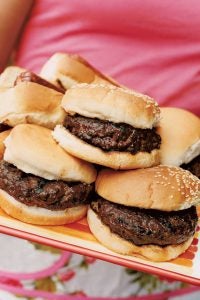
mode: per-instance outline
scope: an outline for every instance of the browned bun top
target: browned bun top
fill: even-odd
[[[99,172],[96,183],[96,192],[102,197],[112,202],[128,206],[138,207],[148,209],[154,209],[166,211],[172,211],[185,209],[198,204],[200,201],[200,180],[189,172],[178,167],[171,167],[160,165],[153,168],[124,171],[117,171],[106,169]]]
[[[49,58],[49,59],[44,65],[41,70],[40,75],[47,80],[59,86],[60,85],[66,89],[70,88],[73,85],[79,83],[104,83],[111,84],[117,86],[121,86],[111,78],[103,74],[96,69],[90,64],[82,57],[78,55],[74,54],[60,53],[56,53]]]
[[[95,118],[111,121],[117,123],[125,123],[138,128],[151,128],[157,124],[160,114],[160,110],[156,102],[150,97],[131,90],[103,84],[80,84],[74,86],[66,92],[62,100],[62,106],[68,114],[79,114],[86,117]]]
[[[178,166],[184,163],[189,163],[193,159],[200,154],[200,119],[195,115],[190,112],[183,109],[176,108],[170,107],[161,108],[161,116],[160,123],[158,129],[158,133],[160,134],[162,141],[160,151],[161,149],[161,164],[174,165]]]
[[[52,131],[46,128],[37,125],[29,124],[22,124],[13,128],[10,134],[6,139],[5,142],[6,149],[4,155],[4,160],[14,165],[25,173],[29,173],[51,180],[78,181],[89,183],[95,182],[96,176],[96,170],[91,164],[73,156],[64,151],[55,141],[52,136]]]

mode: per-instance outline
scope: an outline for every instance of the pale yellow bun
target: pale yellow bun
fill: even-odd
[[[53,211],[43,208],[35,207],[31,207],[24,204],[16,200],[6,192],[0,189],[0,207],[9,215],[23,222],[39,225],[61,225],[71,223],[77,221],[85,216],[87,211],[87,205],[83,205],[58,211]]]
[[[86,117],[95,118],[111,121],[117,123],[125,123],[137,128],[151,128],[155,126],[159,120],[160,110],[156,102],[151,98],[145,95],[130,90],[117,87],[100,84],[96,85],[80,84],[74,86],[66,92],[62,100],[62,106],[68,114],[79,114]]]
[[[2,87],[9,88],[14,86],[14,83],[16,79],[19,74],[25,71],[25,69],[15,66],[9,66],[1,73],[0,78],[0,87]]]
[[[65,89],[69,88],[73,85],[79,83],[100,83],[111,84],[119,86],[119,84],[111,78],[102,74],[92,66],[83,58],[77,55],[62,53],[55,53],[44,65],[41,70],[40,76],[58,86],[61,84]]]
[[[0,91],[0,122],[7,124],[12,127],[18,124],[27,123],[31,123],[41,125],[53,129],[56,124],[61,124],[65,117],[65,113],[60,105],[63,94],[60,93],[54,90],[38,84],[31,82],[23,82],[20,84],[15,86],[4,91]]]
[[[7,130],[0,133],[0,160],[2,159],[4,154],[5,148],[4,141],[10,133],[11,131],[12,130]]]
[[[184,252],[190,245],[194,237],[189,238],[186,242],[178,245],[171,245],[164,247],[153,245],[148,245],[138,246],[122,238],[116,234],[111,232],[108,226],[104,225],[99,218],[95,212],[90,208],[89,208],[87,216],[88,223],[91,231],[96,238],[101,243],[106,247],[111,250],[120,254],[127,255],[140,255],[150,260],[157,262],[162,262],[171,260],[175,258]]]
[[[198,204],[200,201],[200,180],[189,172],[178,167],[171,167],[160,165],[152,168],[124,171],[117,171],[106,169],[102,170],[98,175],[96,182],[96,191],[103,198],[112,202],[128,206],[138,207],[148,209],[155,209],[165,211],[175,211],[185,209]]]
[[[106,152],[97,147],[96,147],[85,142],[69,132],[67,129],[60,125],[57,125],[52,133],[54,138],[59,144],[65,150],[72,155],[89,162],[97,164],[115,169],[127,169],[144,168],[159,164],[159,150],[156,149],[150,152],[152,153],[144,152],[139,152],[134,155],[130,153],[126,152],[112,151]]]
[[[161,163],[163,164],[179,166],[184,163],[188,163],[189,162],[200,154],[200,119],[196,116],[190,112],[179,108],[165,107],[167,108],[161,108],[161,117],[160,124],[158,128],[158,132],[160,135],[162,140],[161,147]]]
[[[4,142],[6,146],[6,149],[4,155],[4,160],[14,165],[25,173],[29,173],[51,180],[78,181],[89,183],[95,182],[96,176],[96,170],[91,164],[74,157],[64,151],[56,142],[52,137],[51,130],[37,125],[27,124],[22,124],[13,128],[10,134]]]

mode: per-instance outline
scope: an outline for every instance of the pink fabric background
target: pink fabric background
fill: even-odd
[[[200,2],[196,0],[163,1],[157,0],[110,0],[106,1],[98,0],[64,0],[35,0],[31,16],[26,26],[19,45],[16,60],[16,64],[38,72],[43,64],[53,53],[60,51],[81,54],[100,70],[112,76],[123,84],[154,97],[162,106],[176,106],[186,108],[200,115],[200,95]]]

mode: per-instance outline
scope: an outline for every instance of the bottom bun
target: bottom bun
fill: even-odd
[[[126,255],[131,255],[138,254],[150,260],[157,262],[161,262],[168,261],[175,258],[185,251],[190,245],[194,237],[189,238],[186,242],[178,245],[171,245],[164,247],[153,245],[149,245],[137,246],[130,242],[111,232],[108,226],[104,225],[101,221],[96,213],[90,208],[89,208],[87,217],[89,226],[91,231],[96,238],[106,247],[111,250],[118,253]]]
[[[87,205],[85,205],[69,208],[64,210],[56,211],[52,211],[44,208],[34,207],[30,207],[16,200],[6,192],[0,189],[0,207],[9,215],[21,221],[32,224],[41,225],[62,225],[74,222],[80,219],[86,215],[87,209]]]
[[[158,149],[152,150],[150,153],[146,152],[140,152],[133,154],[126,152],[112,151],[106,152],[97,147],[91,145],[85,142],[74,135],[68,130],[64,127],[58,124],[54,129],[53,136],[60,146],[69,153],[74,156],[82,159],[86,161],[108,167],[115,169],[128,169],[145,168],[153,166],[158,165],[160,161],[160,154]]]

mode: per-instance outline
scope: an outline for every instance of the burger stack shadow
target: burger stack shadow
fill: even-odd
[[[10,110],[3,114],[0,106],[0,121],[10,126],[16,126],[5,140],[6,150],[1,164],[0,187],[0,206],[9,214],[23,221],[38,224],[63,224],[80,219],[86,212],[88,203],[90,203],[87,217],[89,226],[95,237],[106,247],[121,254],[130,255],[138,255],[154,261],[168,261],[183,253],[192,242],[198,219],[195,205],[200,201],[200,183],[197,177],[179,167],[159,165],[161,140],[157,129],[160,117],[160,110],[157,104],[152,98],[128,89],[121,88],[117,83],[99,73],[84,61],[79,59],[76,67],[82,65],[89,84],[80,84],[69,87],[74,81],[75,76],[69,80],[68,76],[69,72],[64,72],[62,66],[65,59],[65,67],[71,66],[73,57],[67,57],[58,55],[49,60],[43,70],[43,76],[54,85],[50,86],[34,74],[21,74],[15,82],[15,87],[0,91],[0,99],[12,94],[12,99],[16,100],[19,118]],[[17,101],[22,90],[26,98],[20,106]],[[33,107],[33,97],[39,97],[37,104],[41,109]],[[96,164],[102,169],[96,177],[96,170],[92,164]],[[33,123],[38,125],[17,125],[21,123]],[[42,97],[45,97],[46,105],[40,103]],[[93,183],[96,178],[95,193]],[[62,64],[56,64],[62,58]],[[57,86],[56,92],[53,86]],[[35,96],[30,97],[31,92]],[[51,129],[44,128],[40,124]]]

